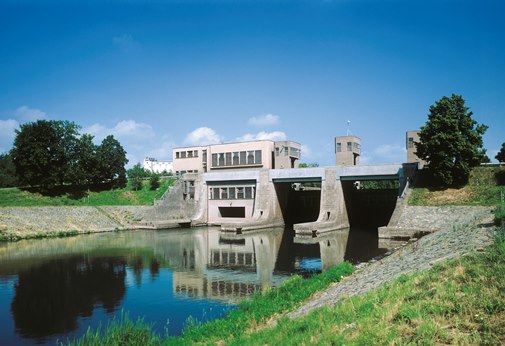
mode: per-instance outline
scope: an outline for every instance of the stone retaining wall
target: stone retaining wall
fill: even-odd
[[[48,232],[68,231],[93,232],[98,232],[129,229],[135,228],[135,224],[143,219],[152,212],[153,207],[147,206],[102,206],[98,207],[4,207],[0,208],[0,233],[5,234],[15,234],[19,235]]]

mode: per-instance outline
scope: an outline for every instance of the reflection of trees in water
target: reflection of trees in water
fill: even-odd
[[[90,316],[95,306],[100,305],[109,313],[114,311],[124,297],[125,292],[126,260],[121,258],[88,258],[83,256],[52,261],[19,273],[18,282],[15,287],[15,295],[11,307],[16,328],[23,336],[39,338],[57,333],[62,333],[77,329],[77,316]]]

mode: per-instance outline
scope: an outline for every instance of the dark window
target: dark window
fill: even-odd
[[[244,188],[242,187],[237,187],[237,199],[244,199]]]
[[[342,151],[341,147],[341,143],[336,143],[336,152],[341,152]]]
[[[238,152],[234,152],[233,155],[233,165],[239,165],[239,154]]]
[[[179,159],[180,157],[180,153],[178,152],[176,152],[176,158]]]
[[[278,148],[277,146],[275,149],[275,156],[279,156],[280,150],[279,146]]]
[[[248,151],[247,160],[247,164],[254,164],[254,152],[252,151]]]
[[[229,190],[229,199],[235,199],[236,197],[235,191],[236,191],[235,187],[230,187]]]
[[[252,193],[252,187],[245,187],[245,199],[251,199],[253,198]]]
[[[232,165],[231,152],[227,152],[225,155],[226,161],[226,166],[228,166]]]
[[[226,188],[221,188],[221,199],[228,199],[228,189]]]
[[[193,155],[194,157],[198,157],[198,150],[194,150],[194,154]]]
[[[219,162],[218,160],[219,166],[224,166],[225,164],[225,160],[224,153],[219,153]]]
[[[181,153],[181,158],[186,158],[186,152],[184,151],[182,152]]]
[[[221,217],[226,218],[245,218],[245,207],[219,207],[219,210]]]
[[[414,148],[414,139],[413,137],[409,137],[408,140],[408,146],[409,150],[410,148]]]
[[[255,164],[261,164],[262,162],[262,154],[261,150],[256,150],[255,153]]]
[[[217,160],[217,154],[212,154],[212,166],[215,167],[216,167],[218,163]]]
[[[247,164],[246,159],[246,153],[245,151],[241,151],[240,154],[240,164],[243,165]]]
[[[347,142],[347,151],[352,151],[352,142]]]

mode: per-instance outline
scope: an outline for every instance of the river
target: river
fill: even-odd
[[[199,228],[156,231],[140,231],[94,234],[62,238],[0,243],[0,345],[46,344],[50,345],[83,335],[89,327],[95,328],[126,312],[133,321],[142,316],[159,334],[179,335],[189,317],[199,321],[206,321],[223,316],[241,300],[258,290],[279,285],[294,273],[306,275],[325,270],[346,260],[355,264],[385,253],[390,245],[380,246],[376,232],[356,229],[335,231],[313,238],[296,237],[290,229],[272,229],[239,235],[223,233],[217,228],[203,227]]]

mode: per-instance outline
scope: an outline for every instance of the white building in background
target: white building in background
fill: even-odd
[[[168,173],[173,173],[173,165],[172,161],[158,161],[158,160],[154,158],[146,157],[144,160],[143,164],[143,168],[148,171],[157,173],[161,173],[165,171]]]

